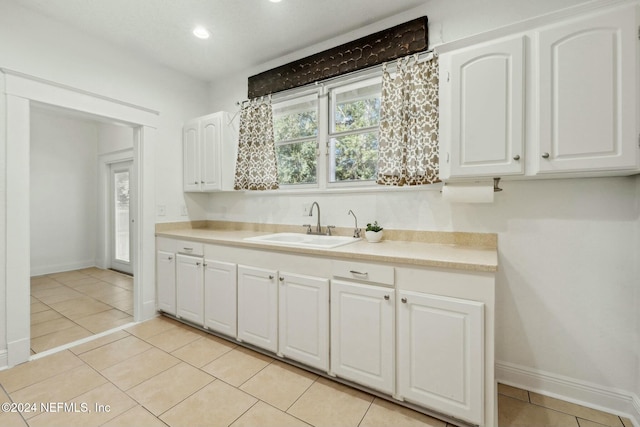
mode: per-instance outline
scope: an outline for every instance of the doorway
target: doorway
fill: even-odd
[[[110,269],[128,274],[133,276],[132,245],[131,221],[133,217],[132,208],[136,204],[131,200],[134,193],[131,187],[133,183],[132,175],[133,161],[114,163],[110,165],[110,222],[109,226],[111,243],[110,248]]]
[[[6,337],[6,350],[0,352],[0,366],[13,366],[28,360],[30,356],[30,207],[30,152],[30,105],[35,103],[64,108],[83,114],[125,124],[134,129],[133,157],[135,161],[134,180],[137,184],[136,208],[134,212],[135,227],[133,231],[133,269],[135,273],[133,290],[135,321],[149,319],[155,315],[154,221],[152,216],[155,210],[154,191],[154,169],[155,161],[154,144],[157,138],[158,112],[152,110],[32,76],[2,68],[0,72],[0,125],[4,126],[6,131],[0,135],[0,145],[4,145],[5,195],[0,202],[4,216],[4,227],[5,247],[12,249],[3,252],[6,274],[0,278],[0,285],[6,296],[4,311],[5,323],[0,331]]]

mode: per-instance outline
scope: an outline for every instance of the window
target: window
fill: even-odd
[[[329,182],[370,181],[376,179],[376,174],[378,155],[378,129],[380,114],[381,80],[377,78],[329,89],[330,106],[329,153]]]
[[[278,166],[278,177],[280,185],[314,184],[318,182],[317,172],[318,146],[318,98],[317,93],[273,105],[274,136]]]
[[[370,74],[366,81],[361,78],[356,82],[352,77],[349,82],[333,82],[325,87],[300,95],[290,95],[273,101],[274,133],[278,163],[278,173],[280,186],[289,186],[323,188],[350,185],[372,185],[376,180],[378,153],[378,128],[380,116],[381,77],[370,78]]]

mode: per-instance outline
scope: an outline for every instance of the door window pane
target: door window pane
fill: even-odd
[[[129,171],[122,171],[113,173],[114,178],[115,212],[115,216],[114,220],[115,226],[115,259],[121,261],[130,262],[130,243],[129,226],[130,222],[129,209],[129,202],[130,198],[129,189]]]

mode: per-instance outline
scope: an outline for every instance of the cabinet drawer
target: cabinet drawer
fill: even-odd
[[[179,253],[197,256],[204,256],[204,244],[202,243],[187,241],[179,240],[176,244],[176,251]]]
[[[347,261],[332,261],[332,276],[337,277],[355,280],[392,286],[394,285],[394,268],[390,266],[372,264]]]
[[[159,238],[156,238],[156,248],[157,250],[166,252],[175,253],[176,251],[176,246],[178,242],[174,239],[161,237],[157,237]]]

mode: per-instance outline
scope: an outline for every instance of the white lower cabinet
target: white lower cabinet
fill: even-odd
[[[238,340],[257,346],[275,353],[278,349],[278,298],[277,271],[272,270],[239,265],[237,281],[238,289],[237,301],[238,319]]]
[[[282,272],[279,276],[279,355],[297,361],[326,372],[329,367],[329,280],[321,278]]]
[[[284,360],[290,360],[421,407],[480,426],[496,425],[495,403],[494,350],[495,274],[482,272],[476,273],[327,259],[210,245],[159,238],[157,249],[157,293],[159,309],[180,319],[275,354]],[[255,265],[237,265],[238,259]]]
[[[236,289],[237,275],[237,267],[235,263],[221,262],[205,259],[204,268],[204,324],[205,328],[233,337],[237,337],[237,293]]]
[[[398,309],[398,394],[400,398],[482,426],[484,419],[484,304],[480,302],[400,290]]]
[[[337,376],[362,384],[376,390],[390,394],[394,394],[394,355],[395,351],[394,332],[395,327],[394,316],[394,289],[337,280],[331,280],[331,372]]]
[[[172,251],[157,250],[156,255],[157,295],[157,305],[159,310],[172,315],[176,315],[176,272],[175,253]]]
[[[180,254],[176,254],[176,302],[177,306],[176,315],[177,317],[201,326],[204,324],[203,284],[204,280],[203,273],[203,258]]]

